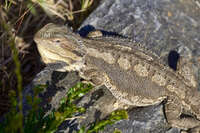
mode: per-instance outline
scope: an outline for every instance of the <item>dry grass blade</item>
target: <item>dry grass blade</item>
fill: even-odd
[[[66,7],[68,4],[64,2],[61,2],[65,4],[60,5],[61,1],[58,1],[56,4],[54,0],[32,0],[32,2],[36,3],[41,6],[47,15],[51,17],[54,15],[55,15],[63,19],[64,21],[65,19],[65,13],[64,15],[65,11],[67,13],[71,12],[68,10],[68,7]]]
[[[82,8],[80,9],[84,10],[88,8],[92,5],[93,1],[94,0],[82,0]]]
[[[93,3],[93,0],[82,0],[81,7],[81,9],[79,10],[73,11],[73,5],[71,0],[66,1],[66,2],[63,0],[59,0],[56,2],[53,0],[32,0],[32,2],[36,3],[41,6],[48,16],[53,17],[51,16],[55,15],[63,19],[64,20],[66,20],[66,16],[65,18],[66,15],[68,20],[72,20],[74,19],[73,14],[83,12],[87,10]]]

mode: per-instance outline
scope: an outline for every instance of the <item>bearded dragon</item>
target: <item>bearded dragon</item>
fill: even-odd
[[[200,131],[200,94],[196,87],[196,83],[187,78],[187,72],[176,72],[169,67],[162,64],[159,58],[154,53],[147,50],[139,44],[126,38],[108,37],[102,36],[101,32],[90,33],[88,37],[82,37],[78,34],[71,31],[67,26],[63,26],[50,23],[45,26],[35,35],[34,39],[37,44],[38,49],[42,58],[45,63],[50,63],[60,61],[64,62],[68,65],[64,69],[68,71],[78,71],[81,77],[89,81],[97,86],[101,85],[105,85],[117,99],[126,104],[140,107],[141,106],[147,106],[160,103],[164,100],[166,100],[164,107],[164,111],[167,121],[172,127],[176,127],[188,131]],[[188,114],[192,117],[181,117],[182,114]]]

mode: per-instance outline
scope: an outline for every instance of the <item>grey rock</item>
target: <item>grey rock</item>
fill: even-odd
[[[200,27],[199,23],[200,21],[199,7],[194,0],[189,1],[185,0],[130,0],[110,0],[106,1],[100,6],[86,19],[82,25],[82,27],[89,24],[93,26],[98,29],[103,29],[103,30],[116,32],[134,39],[139,42],[145,45],[159,54],[163,53],[178,47],[188,47],[193,54],[200,55],[199,49],[200,37],[199,33]]]
[[[165,119],[163,116],[163,110],[162,112],[163,107],[161,104],[156,106],[151,106],[143,108],[134,108],[129,111],[128,116],[129,114],[129,119],[127,120],[122,120],[110,126],[107,126],[105,130],[103,131],[104,133],[108,132],[112,132],[116,129],[120,130],[123,133],[136,133],[134,132],[141,133],[147,133],[145,132],[154,133],[163,133],[167,132],[172,133],[177,133],[179,130],[176,128],[170,129],[170,128],[167,124]]]
[[[41,72],[37,74],[35,78],[30,85],[29,85],[24,89],[23,96],[23,107],[25,115],[30,108],[26,100],[26,96],[29,95],[29,96],[33,96],[33,88],[39,85],[47,85],[47,88],[43,88],[45,89],[39,95],[42,100],[41,105],[44,109],[45,110],[49,112],[54,109],[57,109],[59,106],[60,100],[64,97],[66,96],[68,89],[72,87],[78,83],[76,82],[80,82],[80,77],[79,77],[77,72],[73,72],[71,73],[59,71],[59,69],[63,67],[65,64],[59,63],[55,63],[57,64],[51,64],[44,68]]]

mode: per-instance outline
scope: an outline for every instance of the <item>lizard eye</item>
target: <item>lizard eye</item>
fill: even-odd
[[[53,42],[60,43],[60,41],[61,40],[57,39]]]

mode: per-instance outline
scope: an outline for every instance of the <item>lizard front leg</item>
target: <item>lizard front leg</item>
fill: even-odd
[[[95,86],[99,86],[103,84],[104,80],[104,74],[102,72],[98,71],[99,70],[93,67],[87,67],[87,70],[86,68],[81,70],[80,75],[85,81],[90,83],[94,85]]]
[[[185,117],[181,118],[180,116],[182,112],[182,108],[181,104],[178,99],[172,96],[169,96],[167,100],[167,103],[165,105],[165,112],[168,123],[172,126],[175,127],[186,130],[188,130],[188,132],[193,133],[198,133],[195,131],[199,130],[200,132],[200,121],[193,117]]]

